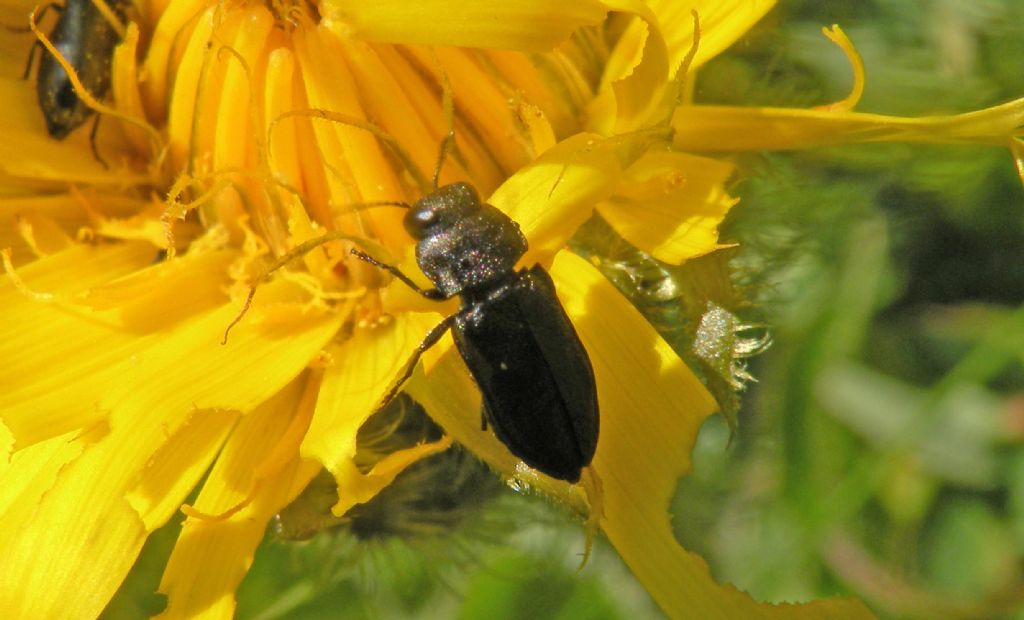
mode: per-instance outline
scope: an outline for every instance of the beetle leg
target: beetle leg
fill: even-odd
[[[35,41],[30,49],[24,72],[21,79],[25,80],[29,78],[37,50],[43,49],[42,45],[39,41]]]
[[[40,9],[36,17],[37,21],[41,21],[45,16],[48,11],[52,9],[59,13],[63,12],[65,7],[60,4],[55,2],[51,2]]]
[[[486,431],[488,427],[489,417],[490,419],[490,414],[485,404],[481,404],[481,431]]]
[[[403,385],[411,376],[422,355],[439,341],[450,327],[458,314],[454,314],[447,317],[429,331],[425,338],[420,343],[409,360],[407,361],[399,378],[388,391],[379,407],[385,407],[398,393],[401,389]]]
[[[427,298],[433,300],[443,300],[447,299],[442,292],[435,288],[431,289],[424,289],[403,273],[396,267],[380,262],[364,252],[358,250],[353,248],[350,253],[363,261],[387,271],[418,293]]]
[[[94,157],[103,167],[104,169],[109,170],[109,166],[105,160],[101,157],[96,140],[101,116],[100,114],[96,114],[92,128],[90,132],[90,143]]]
[[[583,556],[577,572],[581,571],[587,563],[590,557],[594,538],[600,527],[600,522],[604,515],[603,488],[602,481],[592,466],[586,466],[581,473],[581,481],[589,508],[589,514],[585,526],[586,542]]]
[[[39,40],[35,40],[30,49],[22,79],[27,79],[30,75],[36,52],[46,50]],[[54,9],[60,12],[64,9],[61,5],[55,3],[51,3],[41,8],[36,18],[40,22],[49,9]],[[29,27],[20,28],[7,26],[7,30],[14,32],[32,32]]]

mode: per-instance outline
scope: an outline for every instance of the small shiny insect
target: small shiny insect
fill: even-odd
[[[539,265],[517,271],[514,266],[529,248],[518,224],[492,205],[481,202],[475,189],[466,183],[454,183],[434,190],[410,207],[404,218],[404,227],[416,240],[417,263],[436,288],[423,289],[394,266],[384,264],[362,252],[351,250],[356,257],[386,270],[428,299],[443,300],[459,295],[462,306],[431,330],[417,348],[399,380],[384,399],[391,400],[410,376],[421,355],[451,329],[457,348],[483,395],[482,427],[492,426],[498,439],[526,464],[554,478],[575,483],[592,460],[598,440],[599,418],[595,381],[590,360],[568,316],[558,300],[551,276]]]
[[[109,88],[113,50],[121,38],[108,19],[91,0],[67,0],[62,8],[54,4],[61,12],[49,37],[56,48],[73,67],[84,87],[96,98],[102,98]],[[44,50],[40,58],[36,82],[38,102],[43,114],[49,135],[61,140],[86,121],[94,112],[78,96],[67,72],[55,58]],[[127,4],[126,0],[113,0],[106,3],[123,20]]]

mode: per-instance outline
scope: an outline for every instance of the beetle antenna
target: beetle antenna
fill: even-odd
[[[412,208],[410,204],[406,202],[396,201],[371,201],[373,202],[359,203],[354,203],[346,206],[350,211],[361,211],[378,207],[390,206],[402,208],[407,210]]]
[[[272,134],[279,123],[289,118],[298,117],[306,117],[314,119],[321,119],[359,129],[369,132],[389,148],[394,155],[411,176],[416,184],[424,194],[429,193],[431,189],[424,174],[414,162],[413,158],[402,146],[396,138],[382,128],[369,121],[348,115],[317,108],[286,111],[272,120],[267,129],[267,143],[271,142]]]
[[[445,158],[454,145],[455,138],[454,119],[454,108],[452,88],[447,74],[438,60],[442,90],[442,107],[445,123],[448,130],[440,145],[439,150],[438,159],[436,164],[432,181],[434,190],[438,189],[439,183],[439,179]]]

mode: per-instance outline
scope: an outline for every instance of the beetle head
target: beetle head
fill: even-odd
[[[404,217],[403,224],[408,233],[416,239],[424,239],[435,231],[451,228],[454,224],[480,209],[480,201],[476,190],[468,183],[454,183],[442,187],[418,200]]]

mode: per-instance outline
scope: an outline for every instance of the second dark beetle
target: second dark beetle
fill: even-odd
[[[434,328],[419,346],[402,377],[385,399],[390,400],[411,373],[420,356],[451,328],[455,344],[482,393],[484,426],[491,424],[498,439],[528,465],[552,477],[576,483],[583,468],[590,464],[597,446],[599,421],[596,387],[590,360],[555,292],[551,278],[540,265],[516,271],[515,264],[525,254],[528,245],[517,224],[498,209],[480,201],[476,191],[466,183],[454,183],[440,188],[413,204],[403,220],[407,230],[418,242],[416,248],[417,263],[437,288],[423,290],[393,266],[383,264],[360,252],[352,251],[360,258],[387,270],[429,299],[461,298],[461,308]]]
[[[111,62],[114,49],[121,38],[107,19],[91,0],[67,0],[50,35],[53,44],[74,68],[83,85],[95,98],[102,99],[110,86]],[[39,104],[44,116],[49,135],[60,140],[86,121],[94,112],[79,98],[66,71],[52,55],[42,50],[37,77],[37,93]],[[125,0],[106,2],[124,20]]]

